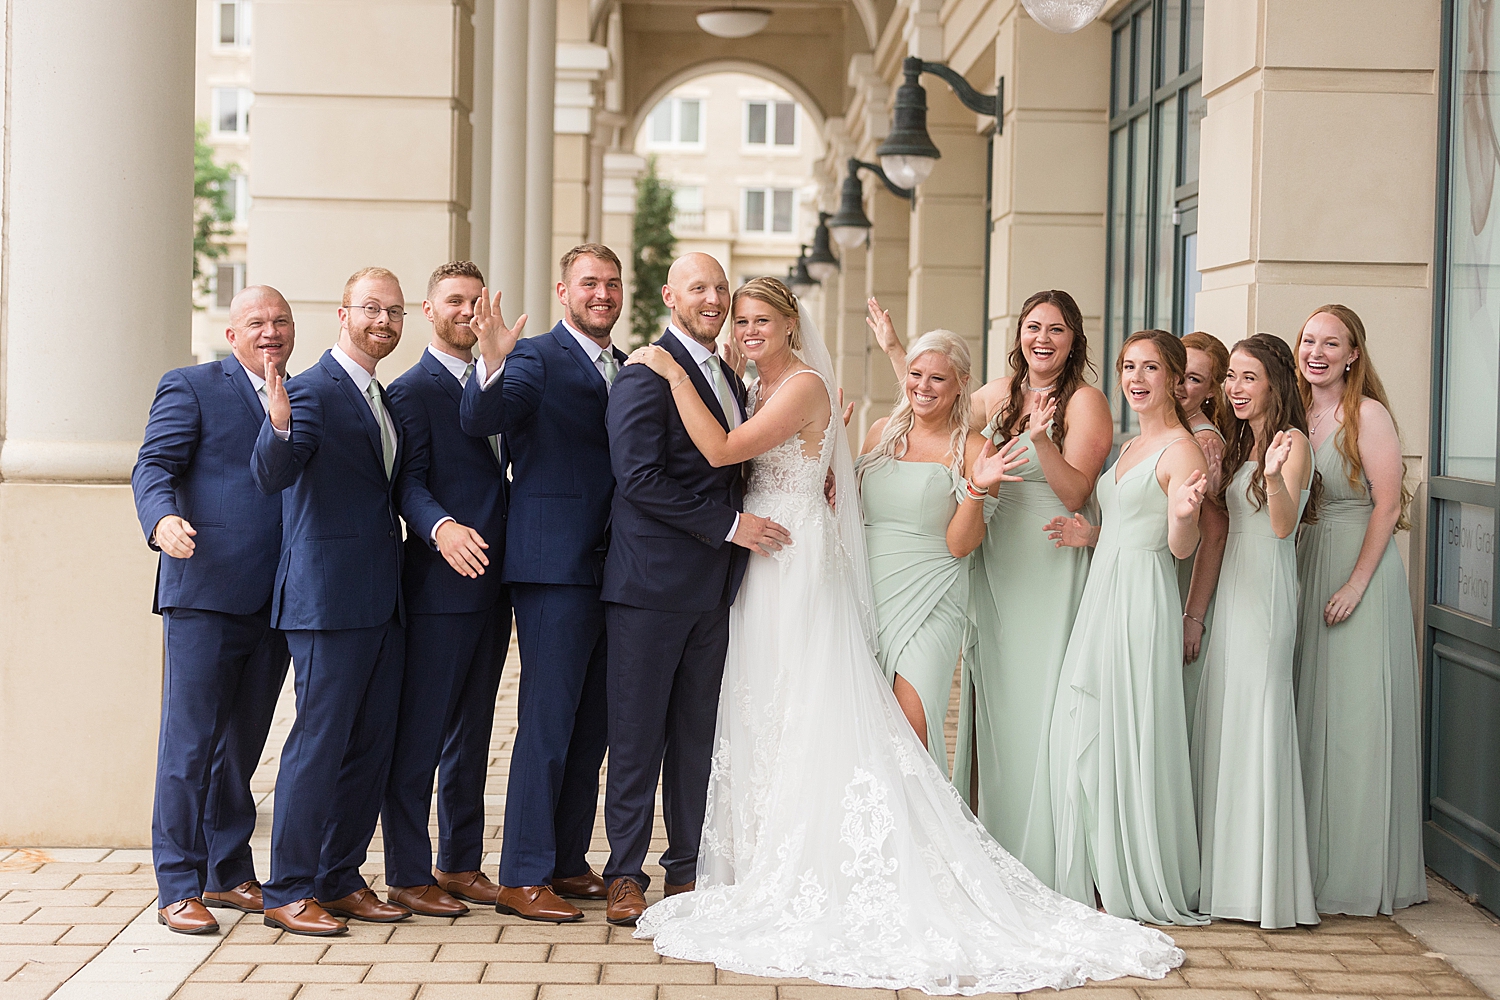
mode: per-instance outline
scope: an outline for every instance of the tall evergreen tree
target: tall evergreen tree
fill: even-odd
[[[631,313],[631,344],[637,346],[650,343],[659,333],[667,311],[661,297],[661,290],[676,254],[676,240],[670,229],[675,212],[672,188],[658,177],[654,157],[649,159],[645,173],[638,179],[632,251],[634,272],[633,293]]]

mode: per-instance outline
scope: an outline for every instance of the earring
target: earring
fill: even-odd
[[[1346,363],[1345,369],[1344,369],[1346,373],[1350,371],[1352,365],[1352,361]]]

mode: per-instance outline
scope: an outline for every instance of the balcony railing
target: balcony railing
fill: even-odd
[[[687,233],[702,233],[705,229],[705,210],[679,210],[675,212],[672,227],[675,231]]]

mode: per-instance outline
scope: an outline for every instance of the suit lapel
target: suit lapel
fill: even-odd
[[[235,357],[222,359],[220,366],[235,392],[246,406],[257,427],[266,419],[266,412],[242,365]]]
[[[329,351],[324,354],[320,360],[325,371],[331,376],[355,411],[356,416],[365,430],[379,468],[384,473],[384,460],[380,429],[366,396],[360,392],[349,375]],[[399,438],[397,459],[399,459]]]
[[[725,414],[716,395],[700,367],[686,347],[675,334],[669,330],[658,340],[657,345],[668,351],[683,367],[710,411],[727,432],[730,428]]]
[[[608,385],[594,363],[596,355],[592,357],[588,355],[579,342],[560,321],[550,332],[553,337],[573,359],[583,371],[584,376],[589,382],[601,404],[606,407],[608,403]]]
[[[429,351],[424,349],[420,359],[421,365],[456,403],[460,403],[462,396],[462,387],[458,381],[437,358],[433,357]]]

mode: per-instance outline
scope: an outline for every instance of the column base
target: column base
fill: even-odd
[[[129,486],[10,483],[0,483],[0,734],[0,843],[11,845],[136,847],[149,845],[162,670],[161,621],[150,612],[157,558],[143,542]]]

